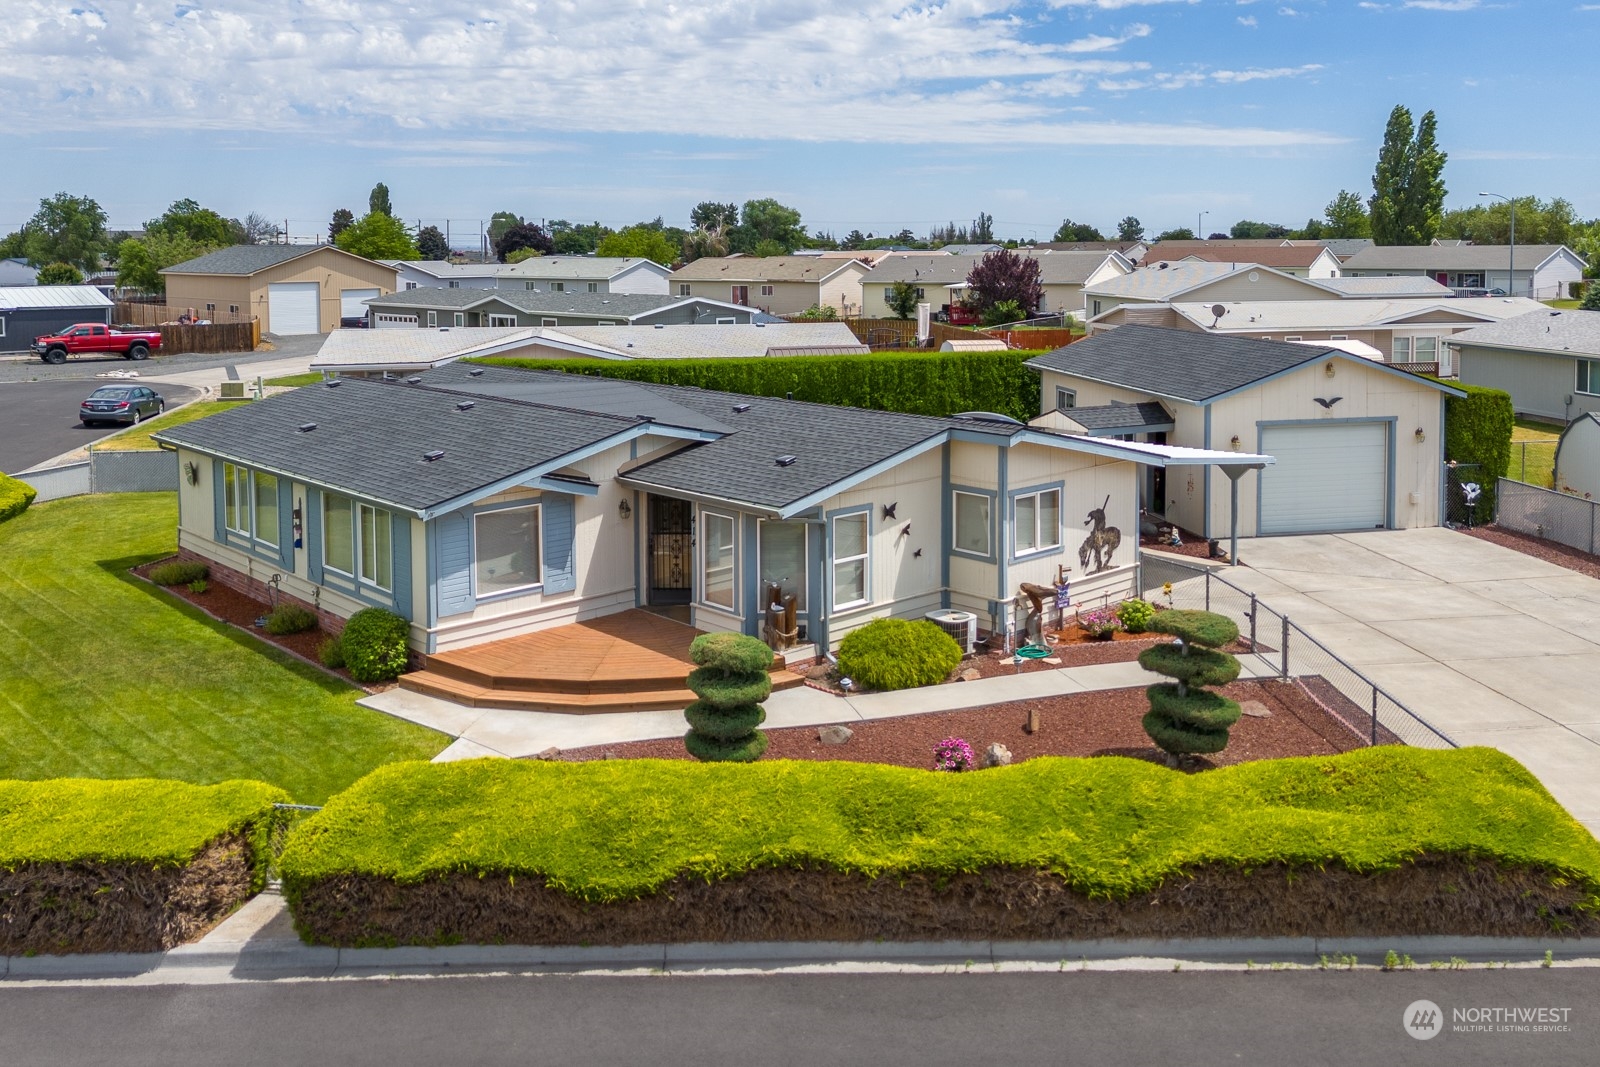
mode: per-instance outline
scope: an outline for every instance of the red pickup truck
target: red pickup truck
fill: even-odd
[[[120,354],[126,359],[143,360],[162,346],[162,336],[159,331],[123,332],[99,323],[76,324],[57,334],[36,337],[29,348],[45,362],[51,364],[62,364],[69,354],[106,353]]]

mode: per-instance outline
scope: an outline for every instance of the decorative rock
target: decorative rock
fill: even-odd
[[[827,745],[841,745],[847,743],[853,735],[853,731],[848,727],[840,725],[829,725],[818,728],[818,739],[820,743]]]
[[[556,759],[560,756],[561,751],[558,747],[552,746],[537,753],[534,758],[539,760],[548,761]]]
[[[985,752],[982,765],[987,768],[1006,766],[1012,763],[1012,755],[1008,748],[999,742],[989,744]]]
[[[982,676],[981,672],[975,668],[966,668],[960,672],[959,677],[961,681],[973,681],[980,680]]]
[[[1242,702],[1240,706],[1242,714],[1247,716],[1263,718],[1272,716],[1272,711],[1261,701],[1252,700]]]

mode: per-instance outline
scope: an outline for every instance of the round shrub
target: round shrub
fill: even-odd
[[[701,761],[753,762],[763,754],[769,741],[757,728],[767,717],[759,703],[771,694],[770,668],[775,654],[765,643],[753,637],[733,633],[703,634],[690,645],[690,660],[699,666],[688,674],[686,684],[699,698],[683,712],[691,728],[683,740],[687,751]]]
[[[1240,673],[1240,664],[1236,658],[1228,654],[1211,650],[1189,649],[1187,656],[1177,644],[1163,643],[1144,650],[1138,657],[1139,665],[1149,671],[1182,681],[1191,686],[1207,686],[1224,685],[1236,680]]]
[[[315,628],[317,624],[317,618],[313,612],[299,605],[291,603],[283,603],[274,608],[266,617],[263,627],[267,633],[279,636],[299,633]]]
[[[935,624],[924,620],[911,621],[891,618],[877,620],[852,632],[841,642],[838,659],[840,672],[860,686],[875,690],[886,691],[925,686],[942,682],[960,662],[963,653],[956,641]]]
[[[1237,626],[1230,618],[1212,612],[1193,610],[1169,610],[1158,614],[1148,625],[1149,630],[1175,636],[1185,643],[1210,648],[1219,648],[1237,639],[1240,633]]]
[[[0,523],[19,515],[28,508],[38,493],[32,485],[0,473]]]
[[[363,683],[392,681],[407,668],[410,623],[394,613],[380,608],[366,608],[350,617],[341,633],[340,646],[347,667],[355,680]]]
[[[1119,604],[1115,610],[1124,630],[1130,634],[1138,634],[1146,632],[1156,613],[1153,605],[1141,599],[1130,599]]]

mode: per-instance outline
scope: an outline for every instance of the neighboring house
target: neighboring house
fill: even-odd
[[[345,252],[332,245],[271,245],[234,245],[162,270],[168,306],[196,309],[202,318],[220,322],[259,319],[262,332],[280,335],[327,333],[339,328],[341,319],[365,316],[365,301],[394,292],[399,277],[396,268]]]
[[[1330,251],[1340,260],[1341,264],[1356,254],[1375,245],[1372,238],[1324,238],[1320,243]]]
[[[676,324],[644,329],[637,326],[463,327],[393,331],[345,331],[330,336],[310,365],[312,370],[346,374],[414,373],[468,357],[495,355],[551,359],[590,358],[609,360],[757,357],[792,355],[848,355],[869,353],[845,324],[837,323]]]
[[[17,258],[0,259],[0,288],[18,286],[28,286],[37,284],[38,270],[29,264],[26,259]]]
[[[0,288],[0,352],[25,351],[36,336],[55,333],[77,323],[110,323],[113,303],[99,288],[90,285],[46,286],[26,285]]]
[[[952,243],[940,247],[936,251],[943,254],[957,256],[983,256],[998,250],[1003,246],[992,243]]]
[[[671,273],[671,292],[678,296],[691,296],[755,307],[772,315],[795,315],[813,306],[834,308],[841,316],[859,316],[863,306],[863,280],[871,268],[860,260],[793,256],[775,257],[730,256],[701,258]]]
[[[1089,431],[1173,445],[1236,450],[1273,456],[1277,463],[1238,487],[1241,536],[1438,526],[1441,515],[1445,397],[1465,395],[1458,389],[1336,349],[1129,325],[1037,357],[1026,364],[1041,373],[1044,418],[1075,420]],[[1230,507],[1229,481],[1204,468],[1190,475],[1154,472],[1144,488],[1151,508],[1183,528],[1213,538],[1227,535]]]
[[[460,263],[448,261],[416,261],[382,260],[383,264],[394,267],[398,273],[397,291],[419,288],[453,288],[492,289],[497,287],[499,273],[506,268],[497,263]]]
[[[1342,294],[1309,279],[1297,278],[1269,267],[1191,260],[1172,262],[1163,260],[1150,262],[1130,273],[1101,280],[1084,287],[1085,313],[1091,320],[1123,304],[1159,305],[1174,301],[1340,299]]]
[[[1122,305],[1091,321],[1091,332],[1098,333],[1133,324],[1280,341],[1360,342],[1378,350],[1386,361],[1407,364],[1439,364],[1438,373],[1451,376],[1454,367],[1442,343],[1457,332],[1523,315],[1543,306],[1522,298],[1466,300],[1425,298],[1398,299],[1270,300],[1247,301],[1187,300],[1161,305]]]
[[[1570,423],[1561,433],[1556,449],[1554,461],[1554,486],[1559,490],[1581,496],[1588,501],[1600,498],[1600,413],[1584,412]]]
[[[1453,289],[1501,289],[1511,295],[1541,300],[1567,299],[1568,283],[1582,280],[1585,263],[1583,258],[1564,245],[1515,245],[1515,276],[1510,278],[1512,248],[1502,245],[1439,244],[1422,246],[1372,246],[1344,261],[1343,272],[1348,277],[1419,275],[1430,277]]]
[[[517,264],[499,267],[497,286],[501,289],[594,294],[665,295],[669,293],[670,268],[640,257],[603,257],[554,255],[533,257]]]
[[[1334,290],[1347,297],[1362,298],[1381,298],[1428,297],[1447,299],[1454,297],[1454,291],[1432,279],[1424,276],[1341,277],[1318,279],[1321,285]]]
[[[299,389],[159,433],[158,439],[178,453],[180,554],[208,561],[213,580],[240,587],[275,575],[276,591],[339,618],[376,605],[409,619],[412,647],[426,655],[638,607],[683,610],[698,629],[760,635],[770,586],[797,598],[802,640],[826,652],[858,626],[888,615],[916,619],[943,608],[971,611],[984,629],[1011,632],[1023,622],[1019,586],[1070,577],[1071,604],[1112,605],[1138,588],[1137,495],[1143,466],[1268,460],[1229,452],[1200,453],[1043,430],[996,418],[935,418],[560,374],[539,374],[455,363],[404,381],[352,378]]]
[[[922,255],[896,255],[882,259],[861,278],[862,301],[861,317],[871,319],[892,318],[896,315],[888,303],[896,283],[910,283],[916,287],[918,302],[928,303],[933,312],[948,311],[950,304],[964,293],[966,278],[981,257],[931,253]]]
[[[1044,295],[1037,314],[1065,313],[1082,318],[1085,311],[1084,291],[1088,287],[1130,274],[1134,269],[1133,264],[1115,250],[1022,250],[1025,256],[1036,261],[1040,268],[1040,279]]]
[[[763,317],[753,308],[698,297],[686,298],[663,295],[598,294],[498,288],[490,291],[462,289],[418,289],[368,300],[373,326],[378,329],[402,328],[603,325],[647,325],[674,323],[749,323]]]
[[[1510,394],[1515,412],[1568,422],[1588,412],[1600,412],[1600,311],[1538,309],[1521,316],[1453,335],[1447,343],[1454,350],[1462,383],[1502,389]]]
[[[1147,254],[1150,246],[1142,240],[1134,241],[1103,240],[1098,241],[1040,242],[1028,247],[1034,250],[1069,251],[1084,251],[1117,252],[1131,264],[1138,264]]]
[[[1287,245],[1272,247],[1255,247],[1244,250],[1228,248],[1223,249],[1211,248],[1198,249],[1188,253],[1183,259],[1232,264],[1236,266],[1252,263],[1270,267],[1283,273],[1302,278],[1323,279],[1337,278],[1340,274],[1340,261],[1332,252],[1320,245]]]

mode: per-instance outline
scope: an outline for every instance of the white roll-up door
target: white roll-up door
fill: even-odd
[[[271,283],[268,288],[268,301],[269,311],[268,332],[278,335],[320,334],[320,285],[315,282]]]
[[[1273,534],[1358,531],[1386,526],[1388,492],[1388,424],[1376,422],[1269,427],[1263,431],[1261,451],[1276,458],[1276,463],[1260,471],[1260,534]]]
[[[379,288],[341,289],[341,318],[366,317],[368,309],[364,303],[365,300],[378,298],[381,294]]]

